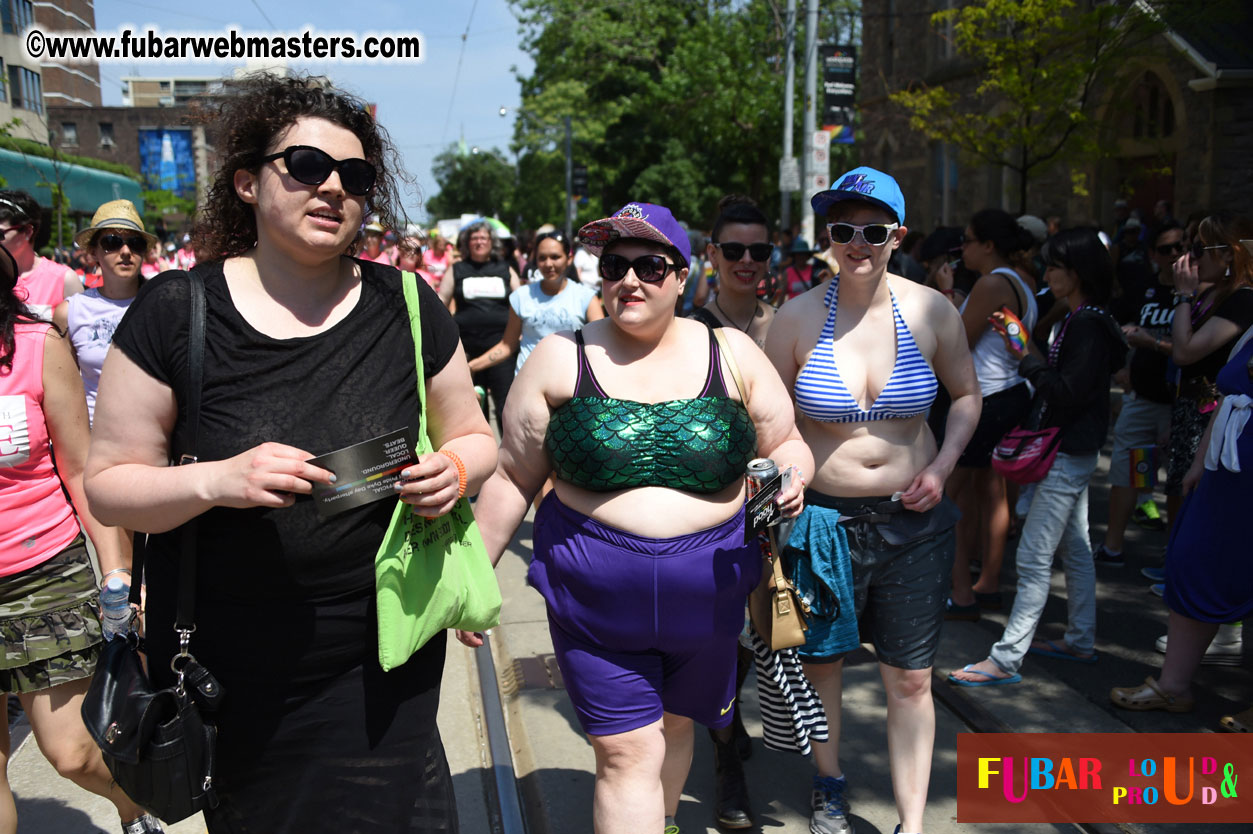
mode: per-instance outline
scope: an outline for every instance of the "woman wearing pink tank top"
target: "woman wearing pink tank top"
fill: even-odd
[[[116,787],[79,714],[101,649],[102,633],[96,610],[96,579],[79,526],[80,521],[95,545],[103,574],[128,572],[130,553],[120,529],[102,526],[88,511],[82,476],[89,440],[83,387],[65,337],[53,326],[32,317],[17,295],[18,265],[6,250],[0,247],[0,516],[6,520],[0,527],[0,633],[7,648],[0,660],[0,702],[15,692],[28,718],[40,749],[60,774],[116,805],[125,834],[161,831],[160,825]],[[13,831],[17,812],[6,774],[0,768],[0,826]]]
[[[24,191],[0,191],[0,242],[10,253],[18,265],[17,296],[39,318],[50,321],[54,309],[67,297],[83,290],[83,286],[75,272],[67,267],[37,254],[34,245],[40,228],[41,214],[38,203]]]

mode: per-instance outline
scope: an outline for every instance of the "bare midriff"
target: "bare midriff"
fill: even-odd
[[[741,511],[744,498],[744,487],[742,479],[715,494],[701,495],[665,487],[647,486],[608,492],[589,491],[558,480],[555,489],[558,497],[565,505],[604,524],[641,536],[660,539],[686,535],[719,525]]]
[[[851,423],[820,422],[798,415],[798,424],[802,437],[809,446],[817,464],[817,471],[807,486],[825,494],[838,497],[884,496],[908,490],[916,476],[933,461],[937,453],[936,442],[922,415],[910,418]]]

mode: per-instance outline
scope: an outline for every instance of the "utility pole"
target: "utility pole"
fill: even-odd
[[[794,49],[796,25],[796,0],[788,0],[785,22],[785,37],[784,41],[785,59],[785,92],[783,116],[783,142],[781,160],[794,160],[794,139],[793,135],[794,115],[794,94],[795,68]],[[789,229],[791,224],[791,212],[792,190],[781,187],[781,200],[780,221],[781,229]]]
[[[813,160],[813,137],[816,127],[817,67],[817,35],[819,8],[819,0],[807,0],[805,63],[805,108],[803,125],[804,137],[804,147],[801,201],[801,234],[810,245],[814,245],[814,214],[809,200],[813,186],[814,167]]]
[[[565,182],[566,190],[565,232],[567,241],[573,241],[574,202],[573,195],[572,127],[572,119],[567,114],[564,118],[565,142]]]

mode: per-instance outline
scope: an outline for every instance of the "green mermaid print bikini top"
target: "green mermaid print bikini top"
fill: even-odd
[[[586,356],[582,332],[576,332],[579,365],[574,397],[554,410],[547,429],[545,444],[556,478],[590,491],[606,492],[648,486],[659,486],[701,494],[717,493],[744,477],[746,465],[756,455],[756,431],[745,405],[729,397],[721,371],[720,353],[710,330],[710,365],[704,389],[697,398],[646,403],[608,397],[592,372]]]

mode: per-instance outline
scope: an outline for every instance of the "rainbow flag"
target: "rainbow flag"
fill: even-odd
[[[1156,446],[1149,446],[1145,447],[1137,447],[1129,449],[1130,471],[1130,486],[1137,489],[1154,488],[1157,484],[1157,477],[1158,467]]]

